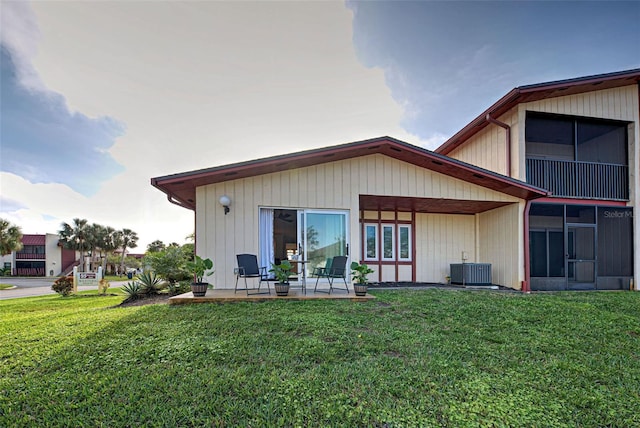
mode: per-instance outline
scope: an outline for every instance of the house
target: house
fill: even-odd
[[[526,286],[533,290],[612,289],[638,289],[639,256],[633,250],[640,247],[640,236],[636,213],[640,192],[638,181],[640,130],[639,107],[640,69],[519,87],[512,90],[438,148],[437,153],[470,163],[550,191],[551,195],[526,204],[523,228],[525,232],[524,254]]]
[[[295,255],[308,260],[307,275],[335,255],[344,255],[373,267],[372,281],[444,282],[453,263],[491,264],[492,283],[523,290],[564,289],[628,289],[639,267],[632,250],[639,243],[633,208],[638,198],[637,178],[638,146],[638,70],[516,88],[433,152],[390,137],[386,137],[153,178],[151,184],[167,194],[169,201],[195,212],[196,252],[215,261],[217,288],[233,288],[236,253],[256,253],[263,265]]]
[[[56,234],[24,234],[21,239],[23,246],[21,250],[2,257],[3,269],[15,276],[57,276],[73,267],[76,261],[76,251],[65,249],[59,243],[59,236]]]

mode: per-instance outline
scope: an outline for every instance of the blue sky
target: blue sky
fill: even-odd
[[[113,119],[106,117],[92,119],[78,112],[70,112],[63,97],[56,93],[50,92],[32,91],[18,84],[15,72],[15,67],[7,50],[3,48],[0,52],[2,72],[1,76],[0,97],[2,101],[2,114],[0,118],[0,129],[2,129],[2,170],[20,175],[34,183],[60,182],[85,195],[90,196],[96,192],[104,181],[121,172],[125,169],[115,161],[108,152],[115,139],[124,133],[124,126]]]
[[[408,110],[401,124],[406,130],[424,139],[430,139],[435,133],[449,137],[511,89],[523,85],[635,68],[640,65],[640,2],[347,2],[354,13],[354,42],[359,59],[368,67],[382,67],[394,98]]]
[[[79,216],[102,224],[135,229],[141,236],[141,247],[156,239],[181,242],[193,229],[193,213],[169,204],[162,194],[148,185],[151,177],[233,162],[386,135],[433,149],[515,86],[640,67],[640,2],[348,2],[1,2],[2,76],[0,146],[0,216],[21,225],[25,233],[56,232],[60,223]]]

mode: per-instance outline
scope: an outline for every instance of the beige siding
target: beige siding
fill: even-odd
[[[522,221],[523,209],[522,204],[513,204],[478,214],[478,232],[479,262],[492,264],[492,277],[493,283],[517,289],[521,289],[521,283],[524,279],[524,256],[521,250],[523,246],[523,225]]]
[[[517,201],[516,198],[402,162],[382,155],[377,154],[359,158],[334,162],[295,170],[269,174],[200,187],[196,192],[196,243],[197,253],[213,259],[217,268],[213,281],[221,288],[233,287],[234,280],[235,254],[245,252],[258,253],[258,218],[259,206],[348,210],[350,214],[349,236],[352,257],[360,255],[360,239],[358,194],[367,194],[395,196],[446,198],[480,200]],[[224,193],[231,198],[231,212],[225,216],[218,200]],[[455,229],[452,223],[446,223],[447,227]],[[468,250],[473,252],[473,243]],[[418,275],[418,280],[425,280]]]
[[[442,283],[449,274],[449,264],[454,263],[461,263],[462,251],[467,253],[469,262],[476,262],[475,245],[475,221],[473,215],[426,214],[417,213],[416,218],[416,272],[417,280],[421,282],[431,282]]]
[[[628,86],[567,96],[550,98],[532,102],[520,104],[496,119],[511,126],[511,140],[512,177],[522,180],[526,180],[525,160],[525,124],[526,111],[531,111],[638,122],[638,90],[636,85]],[[506,175],[506,159],[505,130],[494,124],[489,125],[461,146],[452,151],[449,156],[481,167],[496,172]]]
[[[490,124],[482,130],[466,143],[452,151],[448,156],[507,176],[507,169],[506,154],[507,150],[506,143],[506,130],[499,126],[494,124]],[[514,148],[513,141],[513,134],[518,129],[517,122],[518,118],[516,108],[512,110],[496,119],[511,126],[512,141],[512,176],[515,171],[513,170],[515,162],[513,160],[517,160],[517,153],[513,153]]]
[[[561,97],[550,98],[532,102],[520,104],[521,108],[531,111],[547,112],[551,113],[628,121],[637,121],[638,103],[637,85],[628,86],[585,93]]]
[[[590,92],[581,94],[546,99],[518,105],[520,122],[524,123],[527,111],[533,111],[569,115],[618,120],[638,123],[639,118],[638,89],[636,85]],[[524,126],[521,126],[517,133],[514,133],[514,144],[522,154],[518,160],[520,174],[513,176],[522,180],[526,180],[525,163],[525,135]],[[637,165],[637,153],[632,144],[638,136],[637,130],[630,129],[630,158],[629,166]]]

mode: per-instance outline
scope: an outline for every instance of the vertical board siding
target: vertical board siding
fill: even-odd
[[[638,88],[634,85],[597,91],[581,94],[546,99],[522,104],[527,110],[551,113],[598,118],[610,119],[626,121],[637,121],[637,94]]]
[[[494,124],[489,124],[465,143],[447,155],[451,157],[507,176],[506,145],[506,130],[499,126]],[[517,126],[518,115],[516,107],[496,119],[511,126],[512,174],[513,176],[513,164],[516,158],[513,157],[513,146],[515,145],[513,128]]]
[[[516,202],[516,198],[408,164],[379,154],[258,176],[199,187],[196,191],[196,253],[213,259],[216,265],[215,286],[221,288],[233,288],[235,278],[232,271],[236,264],[235,255],[239,253],[257,253],[259,245],[258,215],[260,206],[277,207],[348,210],[350,214],[350,257],[360,257],[359,194],[417,197],[507,201]],[[443,281],[443,270],[448,264],[459,260],[459,242],[464,242],[464,250],[473,253],[474,228],[460,228],[458,217],[463,217],[473,225],[473,216],[460,216],[436,215],[451,219],[437,223],[448,231],[438,240],[446,247],[444,252],[430,244],[428,248],[432,254],[451,254],[445,262],[439,260],[437,279],[431,268],[424,268],[417,278],[418,281],[434,280]],[[231,198],[231,212],[225,216],[218,200],[224,193]],[[419,257],[416,261],[419,273],[423,262]],[[451,239],[459,234],[466,236],[461,240],[456,238],[456,244]],[[422,235],[417,234],[418,246]]]
[[[494,284],[520,289],[523,278],[523,269],[521,269],[521,251],[522,221],[521,208],[518,203],[509,205],[478,214],[479,226],[479,261],[483,263],[490,263],[492,267],[492,279]]]
[[[416,274],[418,282],[426,282],[443,283],[449,274],[449,264],[454,263],[460,263],[462,251],[466,251],[470,261],[475,261],[475,221],[473,215],[438,214],[432,214],[416,213]]]

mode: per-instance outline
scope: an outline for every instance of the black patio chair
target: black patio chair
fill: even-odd
[[[262,294],[270,294],[270,288],[269,281],[276,281],[275,277],[269,277],[267,267],[259,267],[258,265],[257,256],[253,254],[240,254],[236,255],[238,267],[235,269],[236,279],[234,294],[239,290],[245,290],[247,295]],[[248,287],[247,278],[258,278],[258,283],[257,292],[249,292],[256,289],[255,287],[251,288]],[[238,288],[238,281],[240,278],[244,278],[245,288]],[[268,289],[267,291],[260,291],[261,283],[266,281]]]
[[[334,256],[329,268],[318,268],[317,273],[317,278],[314,292],[324,292],[331,293],[334,287],[333,284],[334,280],[339,278],[343,279],[347,293],[349,293],[349,290],[346,279],[347,275],[347,270],[346,266],[347,260],[347,256]],[[329,283],[329,290],[327,291],[317,289],[320,278],[327,278]]]
[[[315,267],[312,272],[311,276],[317,277],[321,275],[325,269],[328,270],[330,269],[333,259],[334,258],[327,258],[324,267]]]

